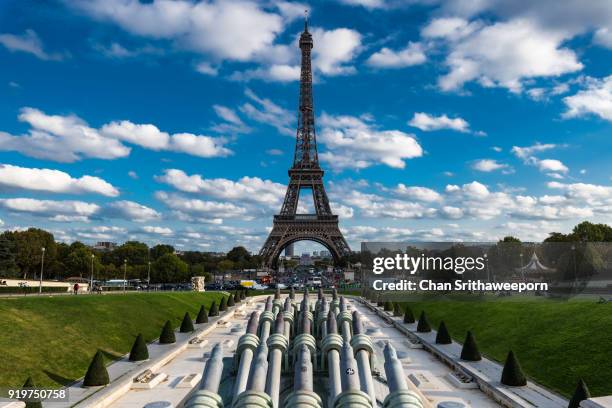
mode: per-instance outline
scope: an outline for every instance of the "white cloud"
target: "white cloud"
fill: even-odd
[[[201,62],[196,65],[196,71],[202,74],[212,76],[216,76],[218,73],[218,68],[215,67],[211,64],[207,62]]]
[[[540,170],[544,172],[548,171],[553,172],[566,173],[570,170],[560,161],[555,159],[545,159],[537,161],[537,165]]]
[[[99,130],[91,127],[85,121],[74,115],[48,115],[38,109],[30,108],[22,108],[19,117],[20,121],[28,123],[31,127],[27,134],[16,136],[0,131],[0,150],[17,151],[28,156],[62,162],[73,162],[86,157],[103,159],[107,160],[126,157],[130,154],[131,148],[126,146],[122,142],[138,145],[148,149],[174,151],[202,157],[222,157],[232,154],[232,151],[224,147],[225,139],[187,133],[179,133],[171,135],[150,124],[135,124],[129,121],[112,122],[102,126]]]
[[[161,214],[151,208],[135,202],[126,200],[119,200],[121,201],[116,201],[109,204],[104,208],[103,215],[110,218],[119,218],[131,221],[142,222],[159,219],[161,218]]]
[[[541,152],[550,150],[559,147],[559,145],[553,144],[545,144],[535,143],[537,144],[527,147],[512,146],[511,152],[517,157],[522,160],[524,164],[535,166],[541,171],[554,178],[562,178],[561,174],[565,174],[569,172],[568,167],[558,160],[554,159],[540,159],[533,155]]]
[[[245,94],[249,99],[253,101],[256,105],[249,102],[245,103],[239,108],[242,113],[252,120],[275,127],[279,133],[291,136],[295,136],[295,132],[291,127],[292,121],[296,119],[291,112],[268,99],[259,97],[251,89],[246,89]]]
[[[608,27],[604,27],[599,29],[595,32],[594,39],[595,43],[596,43],[607,48],[612,49],[612,30]]]
[[[93,193],[111,197],[115,197],[119,195],[119,191],[109,183],[100,178],[86,175],[79,178],[73,178],[67,173],[58,170],[38,168],[30,168],[15,166],[7,164],[0,164],[0,189],[20,189],[58,193],[77,194]]]
[[[100,209],[99,205],[82,201],[64,200],[60,201],[52,200],[44,200],[28,198],[9,198],[7,199],[0,199],[0,206],[9,212],[22,213],[26,213],[31,215],[47,217],[52,221],[65,222],[81,221],[85,222],[89,220],[89,217],[97,213]]]
[[[58,61],[64,58],[63,54],[55,53],[49,53],[44,50],[44,47],[42,42],[35,31],[30,29],[26,29],[23,35],[9,34],[0,34],[0,44],[2,45],[12,52],[23,52],[31,54],[42,60],[53,60]]]
[[[571,49],[563,47],[562,44],[572,36],[568,33],[561,30],[548,29],[527,18],[516,18],[508,21],[501,21],[488,25],[483,25],[477,28],[466,21],[462,23],[456,20],[451,24],[434,29],[430,27],[425,29],[433,37],[440,37],[445,39],[450,51],[445,61],[451,72],[438,79],[441,90],[450,91],[460,89],[466,82],[477,81],[484,86],[502,86],[514,92],[522,91],[524,79],[556,76],[581,70],[583,66]]]
[[[436,191],[432,189],[426,187],[416,186],[407,186],[401,183],[396,186],[396,188],[392,191],[398,196],[425,202],[433,202],[440,201],[442,198],[440,194]]]
[[[248,61],[257,53],[272,45],[277,35],[282,32],[290,18],[265,10],[255,2],[249,1],[230,2],[226,1],[194,2],[184,0],[168,1],[155,1],[146,4],[138,0],[68,0],[74,7],[99,20],[113,22],[130,33],[148,38],[172,40],[180,47],[209,55],[215,58],[242,61]]]
[[[491,172],[499,170],[509,169],[509,165],[502,163],[497,162],[496,160],[490,159],[482,159],[475,161],[472,165],[472,169],[483,172]]]
[[[225,121],[225,123],[215,124],[212,129],[220,133],[247,133],[251,132],[251,128],[248,127],[237,114],[236,111],[228,107],[220,105],[213,105],[213,109],[218,116]]]
[[[344,203],[359,210],[361,216],[371,218],[413,219],[432,217],[436,214],[436,210],[425,206],[419,203],[390,198],[368,193],[364,193],[356,190],[350,190],[343,193],[341,198]]]
[[[368,58],[367,63],[372,66],[382,68],[399,68],[421,64],[425,62],[427,58],[424,52],[423,47],[420,43],[416,43],[410,42],[405,48],[395,51],[385,47],[374,53]]]
[[[438,116],[430,115],[423,112],[416,112],[408,124],[413,127],[415,127],[423,131],[432,131],[444,129],[448,129],[463,132],[469,132],[469,123],[460,117],[453,118],[449,118],[446,114]]]
[[[179,194],[159,191],[154,195],[157,199],[165,204],[169,209],[173,210],[175,216],[181,220],[186,221],[199,221],[213,223],[218,223],[224,218],[249,220],[253,218],[248,212],[246,208],[227,202],[222,202],[208,201],[192,198],[188,198]]]
[[[562,98],[567,107],[566,112],[562,115],[566,118],[570,118],[594,115],[608,121],[612,121],[612,74],[602,79],[589,78],[587,84],[586,89],[581,90],[574,95]]]
[[[238,201],[242,202],[245,201],[265,204],[274,208],[279,207],[285,194],[286,186],[268,180],[264,180],[258,177],[250,177],[246,176],[241,178],[237,181],[228,180],[223,178],[207,179],[198,174],[188,175],[181,170],[175,169],[167,169],[162,176],[156,176],[155,179],[160,182],[166,183],[183,192],[196,193],[224,200]]]
[[[313,51],[313,65],[316,70],[326,75],[335,75],[350,74],[356,71],[352,65],[346,65],[359,53],[361,45],[361,36],[357,31],[345,28],[341,28],[330,30],[326,30],[319,28],[315,28],[310,30],[313,36],[313,40],[315,45]]]
[[[426,38],[444,38],[454,40],[466,37],[481,27],[480,22],[469,22],[462,18],[458,17],[444,17],[433,19],[429,24],[424,27],[421,32],[422,36]]]
[[[171,235],[173,234],[173,230],[167,227],[153,226],[142,226],[141,231],[148,234],[159,235],[165,235],[163,236]]]
[[[338,170],[345,168],[365,168],[377,164],[383,164],[395,168],[405,168],[405,160],[422,156],[423,150],[413,135],[396,130],[379,130],[370,122],[363,119],[351,116],[333,116],[323,113],[320,119],[322,129],[318,141],[326,146],[327,151],[319,154],[320,159],[329,163],[329,165]]]

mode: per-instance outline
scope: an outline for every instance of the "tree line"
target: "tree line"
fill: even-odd
[[[90,278],[92,271],[96,280],[123,279],[124,275],[129,279],[139,279],[146,281],[149,275],[151,283],[167,283],[188,282],[192,276],[207,276],[207,280],[211,280],[211,274],[230,270],[253,269],[260,264],[259,256],[252,255],[243,247],[235,247],[225,255],[196,251],[175,252],[175,248],[171,245],[161,244],[150,247],[145,243],[137,241],[128,241],[111,250],[105,251],[95,250],[82,242],[76,241],[70,244],[56,241],[52,233],[39,228],[30,228],[22,231],[6,231],[0,234],[0,277],[22,279],[39,279],[44,249],[44,279],[62,280],[71,277]]]

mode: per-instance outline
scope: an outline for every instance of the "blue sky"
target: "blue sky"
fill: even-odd
[[[612,223],[612,64],[612,3],[604,1],[538,1],[352,0],[303,3],[282,1],[216,1],[58,0],[48,2],[4,1],[0,6],[0,225],[4,230],[38,226],[52,231],[57,239],[86,241],[139,239],[151,243],[166,242],[183,249],[224,250],[240,243],[257,252],[271,225],[271,216],[280,209],[293,153],[298,96],[299,52],[296,40],[303,26],[303,11],[308,7],[315,44],[313,52],[315,106],[320,157],[326,171],[326,188],[350,244],[356,249],[362,240],[490,240],[511,234],[526,240],[544,239],[551,230],[564,232],[581,220]]]

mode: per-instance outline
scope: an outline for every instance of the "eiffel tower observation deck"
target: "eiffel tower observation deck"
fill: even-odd
[[[288,172],[290,178],[283,204],[279,214],[275,215],[271,232],[260,252],[265,266],[275,268],[279,256],[283,249],[297,241],[308,240],[319,243],[328,249],[336,263],[344,256],[350,253],[350,249],[338,226],[338,216],[332,213],[328,197],[323,182],[324,171],[320,166],[317,149],[313,100],[311,51],[314,45],[312,36],[308,29],[307,19],[305,20],[304,29],[300,37],[299,46],[301,53],[301,67],[300,92],[295,151],[292,166]],[[313,199],[315,214],[297,214],[300,194],[303,190],[311,191]]]
[[[68,387],[68,400],[44,403],[44,407],[111,408],[171,408],[175,407],[198,408],[294,408],[467,408],[512,407],[567,408],[567,400],[531,381],[522,386],[506,386],[501,383],[503,366],[486,358],[476,361],[461,359],[462,347],[459,343],[438,344],[436,330],[422,331],[416,322],[404,322],[405,318],[378,305],[376,293],[368,292],[361,296],[340,296],[335,291],[297,294],[293,291],[284,295],[277,290],[276,294],[237,298],[236,304],[187,333],[175,332],[176,342],[172,344],[149,343],[149,360],[131,362],[126,356],[107,367],[110,382],[107,386],[85,387],[80,380]],[[582,408],[610,407],[600,398],[583,402]]]

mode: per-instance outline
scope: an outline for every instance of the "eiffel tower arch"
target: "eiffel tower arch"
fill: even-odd
[[[308,32],[307,20],[303,31],[300,37],[299,44],[301,51],[301,67],[300,94],[296,143],[293,164],[288,173],[290,179],[280,213],[274,216],[272,230],[260,252],[265,266],[276,269],[278,257],[285,247],[297,241],[308,240],[316,242],[326,247],[337,264],[341,257],[350,253],[350,249],[339,228],[338,216],[332,213],[323,182],[324,171],[320,166],[318,158],[316,139],[312,87],[311,50],[313,46],[312,35]],[[312,192],[315,214],[297,214],[298,203],[301,190],[308,190]]]

